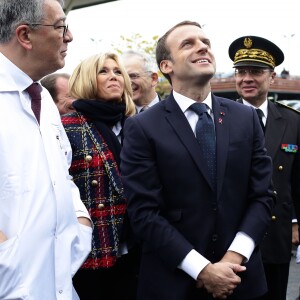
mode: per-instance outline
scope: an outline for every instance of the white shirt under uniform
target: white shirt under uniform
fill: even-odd
[[[40,127],[31,109],[31,100],[25,89],[32,83],[31,79],[4,56],[0,52],[0,229],[9,239],[0,244],[0,299],[52,300],[59,299],[79,299],[72,285],[72,277],[87,257],[91,247],[91,228],[78,223],[77,217],[89,217],[88,213],[80,198],[79,192],[68,172],[72,157],[70,145],[60,120],[58,111],[50,95],[45,88],[42,92]]]

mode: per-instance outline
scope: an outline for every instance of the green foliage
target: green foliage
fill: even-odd
[[[156,91],[160,96],[163,100],[167,95],[169,95],[172,89],[171,86],[167,80],[167,79],[164,78],[162,74],[160,78],[160,79],[157,85],[156,86]],[[160,72],[159,73],[160,75]]]
[[[130,37],[120,36],[120,40],[121,40],[118,45],[112,45],[112,46],[117,53],[121,54],[125,51],[130,50],[141,51],[146,53],[154,57],[155,57],[155,49],[159,36],[154,36],[149,40],[145,40],[140,34],[136,33],[137,34],[134,34]]]

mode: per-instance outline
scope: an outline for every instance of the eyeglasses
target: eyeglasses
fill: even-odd
[[[265,72],[267,72],[271,71],[271,69],[261,68],[244,68],[246,69],[240,68],[236,68],[235,71],[235,75],[241,77],[247,76],[245,75],[248,74],[254,77],[258,77],[262,76]]]
[[[131,80],[135,80],[143,76],[141,75],[143,74],[147,74],[152,73],[151,71],[147,71],[140,74],[141,73],[129,73],[128,76],[129,76]]]
[[[59,30],[63,29],[63,35],[62,37],[64,38],[68,30],[68,25],[53,25],[43,24],[37,23],[33,23],[31,24],[27,24],[25,25],[32,26],[42,26],[53,27],[55,29],[59,29]]]

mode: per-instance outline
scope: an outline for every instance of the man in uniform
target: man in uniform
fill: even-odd
[[[257,111],[262,127],[265,133],[265,144],[268,154],[273,159],[273,179],[274,189],[277,199],[272,218],[272,222],[261,245],[262,254],[269,292],[261,299],[280,300],[285,300],[287,290],[292,241],[292,222],[295,212],[299,220],[300,213],[300,158],[298,150],[300,139],[300,117],[299,112],[277,102],[273,102],[267,99],[269,88],[273,83],[276,75],[274,68],[282,63],[285,56],[278,46],[266,39],[255,36],[244,36],[235,40],[229,47],[229,55],[234,64],[236,84],[236,89],[241,98],[237,101],[246,105],[254,107]],[[298,230],[293,238],[294,243],[299,243]],[[293,227],[297,227],[296,223]]]

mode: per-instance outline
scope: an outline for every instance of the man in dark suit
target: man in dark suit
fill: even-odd
[[[271,159],[265,154],[263,133],[255,110],[227,99],[217,97],[211,94],[210,81],[216,70],[215,59],[211,49],[210,41],[197,22],[184,21],[176,25],[159,39],[156,51],[156,59],[161,71],[172,85],[173,90],[169,97],[143,113],[130,118],[126,122],[124,130],[125,139],[121,157],[121,170],[128,199],[128,212],[134,231],[143,244],[138,293],[138,300],[148,300],[239,299],[255,299],[266,292],[266,284],[260,254],[259,245],[271,220],[271,211],[273,204],[273,192],[271,184],[272,170]],[[206,112],[202,113],[194,111],[194,106],[205,107]],[[202,125],[208,126],[206,132],[200,135]],[[206,134],[211,128],[213,124],[212,136]],[[199,141],[205,136],[205,140]]]
[[[273,212],[271,224],[261,246],[263,260],[269,292],[262,299],[275,300],[285,300],[287,290],[292,241],[299,243],[297,230],[293,230],[297,234],[292,238],[292,231],[293,207],[299,220],[300,212],[299,202],[300,198],[300,158],[298,150],[300,139],[300,116],[298,112],[277,102],[268,101],[267,98],[269,89],[276,75],[274,68],[283,62],[284,56],[280,48],[268,40],[255,36],[244,36],[235,40],[229,47],[229,56],[234,62],[236,85],[236,90],[241,97],[238,101],[259,110],[261,116],[262,126],[265,132],[265,137],[267,153],[273,159],[273,179],[274,189],[277,195],[276,205]],[[295,223],[294,227],[299,227]]]

